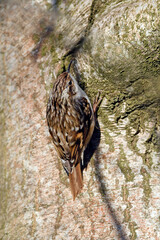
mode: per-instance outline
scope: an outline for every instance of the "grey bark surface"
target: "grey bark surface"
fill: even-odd
[[[114,0],[110,1],[91,1],[81,0],[62,1],[30,0],[26,1],[9,0],[0,2],[0,150],[0,239],[22,240],[33,239],[39,240],[64,239],[145,239],[160,240],[159,218],[160,202],[160,76],[160,39],[159,6],[158,1],[145,0],[125,1]],[[86,155],[93,155],[84,174],[84,187],[82,193],[73,202],[67,176],[61,165],[49,135],[45,115],[48,96],[56,77],[74,56],[77,60],[80,77],[80,84],[92,101],[99,90],[104,97],[98,114],[99,125],[96,129]],[[72,69],[74,75],[78,74]]]

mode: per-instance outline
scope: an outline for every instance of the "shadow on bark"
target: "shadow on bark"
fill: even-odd
[[[82,167],[82,171],[86,168],[87,168],[88,165],[92,157],[99,145],[100,141],[101,134],[100,129],[99,123],[97,119],[94,131],[91,139],[84,153],[84,165]]]
[[[95,154],[95,169],[96,179],[98,180],[99,184],[99,190],[101,194],[103,202],[106,204],[107,211],[108,211],[112,219],[114,225],[117,231],[118,235],[121,240],[127,240],[126,234],[122,226],[122,225],[118,219],[118,216],[117,218],[116,213],[110,201],[110,198],[107,192],[106,184],[104,183],[105,181],[103,176],[102,173],[101,169],[99,168],[100,162],[99,154],[98,149]]]
[[[95,153],[95,169],[96,177],[99,183],[99,190],[102,196],[102,198],[104,202],[106,205],[107,210],[109,213],[113,221],[114,225],[121,240],[127,240],[126,234],[124,230],[123,229],[122,225],[118,219],[116,215],[116,213],[112,206],[111,202],[110,202],[108,193],[107,192],[106,184],[104,183],[104,179],[102,175],[101,169],[99,167],[100,162],[98,148],[100,141],[101,137],[101,133],[99,123],[97,119],[93,135],[84,153],[84,166],[82,167],[82,171],[86,168],[87,168],[89,162],[94,153]],[[97,149],[97,151],[95,150]],[[96,154],[95,152],[96,151]]]
[[[41,47],[46,37],[47,38],[53,30],[53,27],[49,26],[45,28],[41,34],[40,39],[33,50],[31,52],[31,56],[35,58],[36,60],[38,57],[38,55]]]

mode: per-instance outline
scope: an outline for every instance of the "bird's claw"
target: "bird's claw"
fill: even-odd
[[[93,106],[93,110],[95,117],[97,117],[97,113],[101,103],[103,99],[104,98],[100,96],[100,92],[99,91],[94,101]]]

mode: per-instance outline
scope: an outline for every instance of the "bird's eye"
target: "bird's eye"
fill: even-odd
[[[71,80],[67,82],[66,87],[67,88],[71,86],[72,84],[72,80]]]
[[[72,81],[70,79],[69,84],[70,85],[72,85]]]

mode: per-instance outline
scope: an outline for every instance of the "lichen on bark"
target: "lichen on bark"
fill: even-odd
[[[160,239],[159,223],[159,216],[160,187],[159,176],[160,128],[159,95],[160,89],[159,72],[160,68],[159,47],[160,42],[158,8],[158,1],[145,0],[125,1],[79,1],[75,0],[65,1],[49,1],[38,0],[22,2],[8,0],[1,3],[0,13],[2,14],[0,56],[2,70],[1,75],[0,130],[1,149],[0,172],[0,214],[0,236],[3,240],[12,239],[136,239]],[[101,141],[84,174],[84,189],[74,203],[72,201],[67,177],[59,161],[48,133],[45,118],[45,109],[49,93],[58,74],[64,70],[72,57],[77,59],[80,77],[80,85],[86,91],[92,102],[99,90],[104,98],[98,113]],[[72,73],[76,75],[72,68]]]

